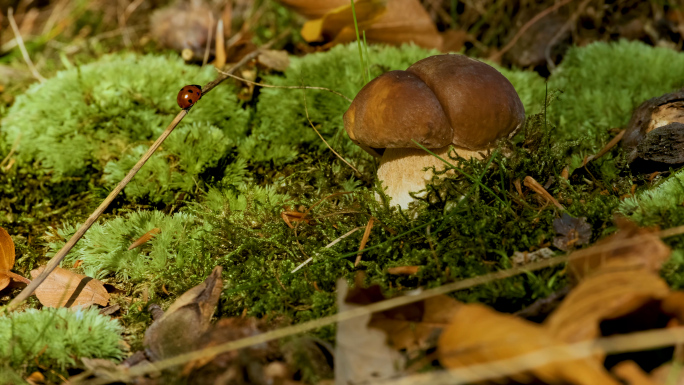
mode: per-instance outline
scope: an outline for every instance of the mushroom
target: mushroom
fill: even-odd
[[[373,156],[380,157],[378,177],[387,188],[386,192],[394,204],[406,209],[413,199],[409,193],[423,190],[432,177],[431,166],[438,170],[445,168],[444,163],[415,144],[414,141],[443,157],[452,148],[462,158],[483,158],[482,154],[495,147],[498,139],[512,137],[523,124],[525,118],[523,105],[511,83],[499,72],[485,63],[457,54],[446,54],[428,57],[413,64],[405,71],[390,71],[374,79],[361,89],[344,115],[344,126],[351,140]]]

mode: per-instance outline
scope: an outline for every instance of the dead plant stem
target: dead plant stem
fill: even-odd
[[[265,88],[295,89],[302,89],[321,90],[330,92],[343,98],[351,103],[352,99],[349,98],[337,91],[328,88],[315,86],[282,86],[265,84],[252,81],[243,78],[232,74],[227,74],[224,72],[219,70],[218,72],[226,75],[235,79],[246,83],[251,84]]]
[[[37,70],[32,61],[27,51],[22,37],[13,15],[13,9],[11,6],[8,10],[8,19],[15,36],[15,38],[22,54],[23,58],[32,74],[38,81],[42,83],[46,80]]]
[[[181,110],[158,138],[118,185],[116,186],[99,206],[69,240],[52,258],[48,263],[42,273],[37,277],[9,303],[6,310],[11,311],[15,309],[35,291],[35,290],[60,263],[87,231],[133,178],[149,159],[187,114],[189,110]],[[234,71],[258,55],[262,49],[267,49],[287,34],[283,33],[273,40],[256,50],[247,55],[230,69],[229,73]],[[228,77],[221,74],[218,78],[203,87],[202,94],[206,94]],[[285,32],[289,33],[289,29]]]

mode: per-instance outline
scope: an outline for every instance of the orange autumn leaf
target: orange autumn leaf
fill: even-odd
[[[302,28],[301,34],[304,39],[309,42],[333,40],[344,28],[354,25],[353,17],[354,13],[350,4],[348,4],[329,11],[322,18],[306,22]],[[387,0],[359,0],[355,2],[354,10],[358,24],[374,21],[387,11]]]
[[[2,290],[8,286],[13,281],[27,284],[31,281],[9,270],[14,266],[16,256],[14,243],[11,237],[6,230],[0,227],[0,290]]]
[[[83,307],[95,304],[106,306],[109,301],[110,296],[100,281],[80,274],[77,274],[63,268],[57,267],[34,292],[41,303],[47,307]],[[42,266],[37,269],[31,271],[31,276],[35,279],[46,267]]]
[[[459,302],[445,295],[440,295],[421,301],[374,314],[368,324],[369,327],[380,329],[387,334],[388,344],[398,350],[404,350],[411,351],[430,348],[434,346],[430,344],[431,340],[444,328],[448,326],[453,316],[461,305]]]
[[[336,8],[349,4],[349,0],[279,0],[277,1],[295,12],[309,19],[315,19],[323,17],[327,13]]]
[[[568,264],[568,270],[571,277],[577,282],[600,268],[605,270],[610,267],[618,270],[640,268],[653,272],[657,272],[664,261],[669,258],[671,250],[660,238],[653,229],[640,228],[632,222],[625,219],[617,218],[616,223],[619,229],[616,233],[598,242],[593,246],[582,251],[582,256],[578,258],[572,258]]]
[[[132,243],[128,248],[128,250],[132,250],[146,243],[152,239],[155,236],[161,232],[162,231],[158,228],[153,228],[153,229],[149,231],[139,238]]]
[[[443,40],[430,16],[418,0],[388,0],[386,13],[376,19],[365,22],[359,22],[359,33],[365,32],[367,42],[392,44],[399,45],[406,43],[412,43],[425,48],[442,49]],[[341,30],[341,31],[328,46],[350,42],[357,40],[353,22]]]
[[[489,363],[493,365],[501,364],[501,367],[492,367],[490,372],[499,372],[511,368],[498,361],[509,359],[548,348],[563,346],[563,342],[553,336],[541,326],[509,314],[499,313],[481,304],[464,304],[457,311],[449,324],[442,333],[438,341],[438,351],[440,362],[449,369],[464,368],[475,365]],[[605,370],[600,362],[592,357],[583,359],[572,359],[542,364],[527,371],[508,375],[514,382],[529,383],[536,379],[548,384],[597,385],[615,385],[619,384]]]
[[[610,271],[603,274],[596,273],[579,284],[575,289],[571,291],[561,304],[548,318],[545,322],[545,326],[553,336],[565,342],[576,342],[600,337],[600,323],[605,320],[618,318],[629,314],[654,301],[660,301],[669,295],[670,290],[667,284],[657,275],[646,270],[636,269],[623,271]]]
[[[9,270],[13,268],[15,261],[15,246],[13,240],[5,229],[0,227],[0,270]]]

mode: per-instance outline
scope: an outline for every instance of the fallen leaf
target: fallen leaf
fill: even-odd
[[[598,242],[593,246],[582,251],[581,257],[571,257],[568,267],[569,276],[578,282],[599,268],[604,270],[612,267],[617,270],[623,270],[627,268],[638,269],[645,269],[652,272],[659,271],[662,263],[668,259],[671,251],[669,247],[663,243],[659,236],[654,233],[655,229],[640,228],[632,222],[625,219],[616,218],[616,223],[619,229],[616,233]],[[626,241],[636,237],[640,237],[638,242],[625,244]]]
[[[610,370],[616,375],[616,376],[624,381],[628,385],[657,385],[657,383],[652,381],[652,380],[634,361],[628,360],[619,363]]]
[[[339,7],[349,4],[349,0],[278,0],[278,2],[284,5],[299,14],[300,14],[309,19],[315,19],[320,18],[330,11]]]
[[[43,374],[37,371],[36,371],[32,373],[25,379],[29,384],[33,385],[44,384],[45,382],[45,378]]]
[[[387,334],[389,344],[396,349],[411,351],[424,350],[436,346],[437,339],[444,328],[448,326],[453,316],[461,305],[459,302],[445,295],[428,298],[423,301],[399,307],[379,313],[374,313],[368,326],[382,330]]]
[[[257,59],[259,64],[266,68],[276,70],[274,71],[284,72],[289,67],[290,63],[289,56],[287,51],[281,50],[264,50],[258,55]]]
[[[377,381],[396,376],[401,372],[397,371],[404,367],[404,358],[395,350],[387,345],[387,335],[382,331],[367,327],[372,315],[368,314],[348,320],[339,322],[337,326],[336,339],[337,343],[334,356],[335,384],[344,385],[354,383],[360,383],[368,381]],[[343,312],[357,308],[361,306],[346,303],[348,287],[345,279],[339,279],[337,283],[337,293],[338,311]]]
[[[106,306],[109,301],[110,296],[100,281],[84,275],[74,273],[63,268],[57,267],[34,292],[43,306],[50,307],[85,307],[95,304]],[[37,269],[31,271],[30,273],[33,278],[37,277],[46,267],[42,266]]]
[[[379,18],[359,23],[359,33],[365,31],[367,43],[384,43],[397,45],[412,43],[425,48],[442,49],[443,40],[430,16],[418,0],[387,0],[387,11]],[[326,45],[327,47],[338,44],[342,44],[356,40],[356,34],[353,22],[343,28],[337,35],[333,41]]]
[[[541,326],[508,314],[499,313],[481,304],[462,304],[455,313],[450,323],[441,334],[438,343],[439,359],[443,366],[452,369],[487,363],[495,364],[496,361],[508,359],[547,348],[563,346],[563,342],[553,336]],[[618,384],[605,370],[598,360],[591,358],[562,361],[540,365],[526,372],[520,372],[509,376],[514,382],[529,383],[536,379],[547,384],[600,385]],[[492,372],[510,368],[501,362],[501,367],[491,367]]]
[[[15,261],[15,246],[13,241],[10,235],[5,229],[0,227],[0,270],[9,270],[13,268]]]
[[[554,238],[553,242],[554,246],[563,251],[567,251],[588,243],[592,234],[591,227],[587,222],[586,217],[575,218],[564,212],[561,218],[556,218],[553,222],[553,228],[558,235]]]
[[[184,293],[168,308],[166,312],[149,326],[145,333],[143,343],[150,359],[156,361],[194,350],[197,346],[199,337],[209,328],[211,318],[218,301],[223,285],[221,277],[222,267],[216,266],[205,281]]]
[[[345,27],[354,26],[354,12],[358,24],[366,23],[374,21],[387,11],[387,0],[357,0],[354,4],[354,11],[353,13],[351,4],[344,5],[326,13],[322,18],[306,22],[301,29],[301,35],[307,42],[328,41],[334,40]],[[361,33],[361,26],[358,33]]]
[[[610,271],[603,274],[598,272],[581,282],[575,289],[571,291],[557,309],[548,318],[545,322],[545,326],[553,336],[565,342],[576,342],[596,338],[601,335],[600,325],[602,321],[621,317],[634,312],[654,301],[660,301],[669,295],[669,287],[658,275],[644,270],[628,270],[624,271]]]
[[[132,250],[146,243],[152,239],[154,237],[162,231],[158,228],[153,228],[153,229],[149,231],[139,238],[132,243],[128,248],[128,250]]]

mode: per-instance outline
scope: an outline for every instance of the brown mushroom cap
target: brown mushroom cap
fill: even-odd
[[[428,148],[443,147],[450,144],[472,150],[486,149],[498,139],[511,136],[521,127],[524,120],[524,108],[513,86],[504,76],[491,66],[463,55],[448,54],[432,56],[416,62],[405,71],[392,71],[382,75],[366,85],[358,94],[344,116],[345,128],[352,140],[362,147],[389,148],[416,147],[413,140]]]
[[[345,127],[352,141],[363,146],[380,149],[389,148],[415,147],[414,140],[430,148],[442,147],[451,143],[453,131],[434,93],[414,74],[404,71],[390,71],[369,82],[358,94],[344,116]]]

